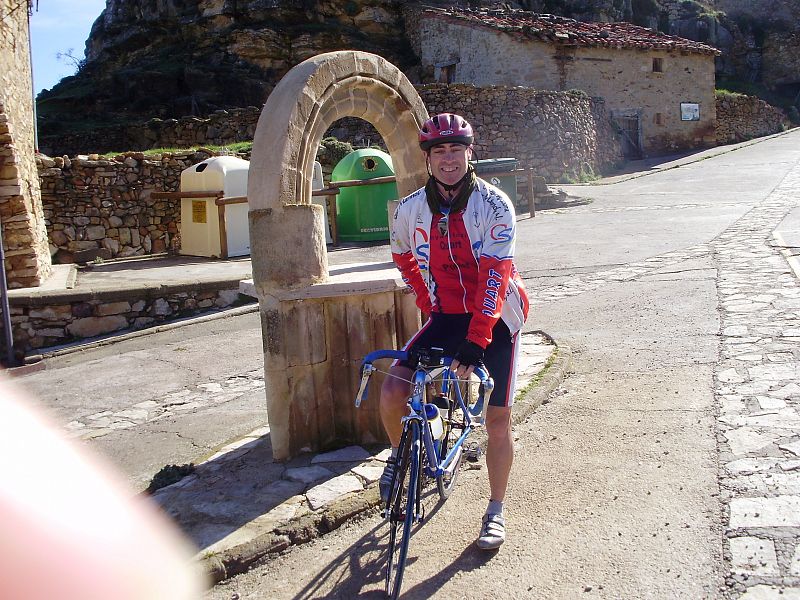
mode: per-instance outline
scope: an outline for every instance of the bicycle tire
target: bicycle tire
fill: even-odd
[[[415,513],[418,507],[420,464],[420,437],[419,422],[410,420],[404,432],[398,452],[398,469],[389,502],[388,511],[390,529],[387,562],[386,585],[386,593],[393,600],[398,599],[402,583]]]
[[[443,460],[457,439],[462,435],[464,428],[464,421],[456,396],[454,386],[451,385],[448,396],[449,406],[446,417],[443,421],[444,433],[439,445],[439,460]],[[442,474],[436,478],[437,488],[442,501],[447,500],[455,486],[464,456],[462,451],[455,461],[451,475]]]

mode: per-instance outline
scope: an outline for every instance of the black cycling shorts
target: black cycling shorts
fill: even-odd
[[[519,334],[512,337],[508,328],[502,320],[498,320],[492,331],[492,341],[485,350],[483,363],[494,381],[495,386],[489,402],[490,406],[512,407],[516,381],[516,372],[519,347]],[[470,324],[471,314],[455,314],[431,313],[431,317],[415,335],[408,341],[402,350],[408,350],[413,347],[424,348],[436,347],[444,349],[444,355],[452,357],[465,338]],[[397,364],[410,368],[409,364],[400,360]]]

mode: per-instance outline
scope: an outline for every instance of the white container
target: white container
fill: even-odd
[[[197,256],[222,257],[222,249],[218,208],[214,196],[206,198],[181,198],[181,254]],[[181,191],[222,191],[225,197],[240,196],[247,196],[247,184],[250,162],[230,155],[210,158],[181,172]],[[227,257],[245,256],[250,254],[250,246],[248,216],[248,203],[226,205],[224,220],[227,248]]]

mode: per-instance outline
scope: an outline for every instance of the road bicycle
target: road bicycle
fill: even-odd
[[[361,368],[361,383],[354,403],[358,408],[367,392],[370,377],[376,371],[392,375],[375,367],[372,362],[383,359],[394,359],[408,362],[412,369],[411,392],[408,402],[409,414],[402,419],[403,427],[390,494],[383,513],[389,524],[389,538],[386,580],[386,594],[394,600],[398,597],[402,583],[412,526],[423,521],[424,513],[421,502],[424,477],[435,479],[441,501],[449,497],[454,487],[465,452],[465,443],[470,434],[484,424],[488,401],[495,384],[484,368],[478,367],[473,371],[480,381],[476,402],[470,403],[465,397],[466,380],[458,380],[455,374],[449,367],[453,358],[445,357],[441,348],[425,348],[408,351],[380,350],[370,353],[364,358]]]

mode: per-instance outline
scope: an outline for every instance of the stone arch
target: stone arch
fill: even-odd
[[[248,185],[251,243],[255,284],[260,294],[266,289],[276,287],[295,287],[326,280],[327,276],[327,260],[321,208],[311,203],[311,175],[317,149],[324,133],[336,120],[349,116],[361,118],[371,123],[381,135],[393,160],[399,193],[402,197],[425,184],[427,173],[424,158],[417,145],[417,131],[428,115],[419,94],[398,68],[378,55],[357,51],[341,51],[323,54],[310,58],[292,68],[271,93],[259,119],[255,135]]]

